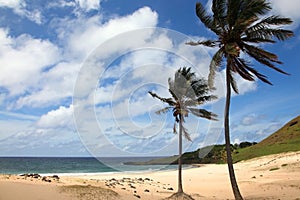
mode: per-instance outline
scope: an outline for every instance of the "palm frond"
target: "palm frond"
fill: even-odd
[[[239,15],[238,19],[239,23],[240,23],[245,20],[253,18],[257,18],[259,16],[267,14],[272,8],[270,4],[270,2],[268,2],[265,0],[243,0],[245,1],[241,1],[241,3]]]
[[[257,61],[262,64],[267,66],[279,72],[284,74],[289,75],[289,74],[279,68],[278,68],[271,62],[275,62],[281,64],[283,63],[279,61],[278,62],[277,57],[271,56],[272,57],[268,57],[268,53],[270,52],[267,52],[257,47],[252,46],[250,45],[246,45],[245,43],[245,49],[246,53],[252,57]],[[270,55],[272,55],[271,53]],[[275,55],[274,53],[273,55]]]
[[[242,62],[241,63],[242,59],[240,59],[236,57],[234,58],[233,59],[233,65],[237,66],[235,67],[236,71],[240,76],[246,80],[251,81],[255,81],[255,80],[252,74],[249,73],[245,67],[246,64],[247,66],[247,63],[246,62]]]
[[[176,123],[174,123],[173,128],[173,133],[176,134],[177,134]]]
[[[214,32],[214,33],[219,34],[220,32],[220,30],[215,26],[214,25],[213,21],[213,17],[207,13],[204,7],[201,3],[196,3],[196,14],[197,16],[207,28]]]
[[[168,105],[173,106],[177,103],[173,101],[172,98],[163,98],[157,95],[157,94],[150,91],[148,93],[154,98],[156,98],[160,100],[165,103],[170,104]]]
[[[231,87],[237,95],[239,92],[236,81],[235,80],[231,72],[229,74],[229,79]]]
[[[215,80],[216,71],[218,71],[222,61],[224,53],[224,47],[223,47],[219,49],[214,55],[210,63],[209,69],[208,84],[209,88],[214,88],[214,78]]]
[[[292,23],[293,21],[289,18],[284,18],[277,15],[272,15],[263,19],[259,22],[255,24],[247,29],[248,32],[252,32],[256,30],[267,28],[269,28],[271,24],[272,25],[287,25]]]
[[[175,118],[175,122],[179,123],[179,118],[180,112],[176,107],[174,108],[173,109],[173,117]]]
[[[182,125],[183,136],[189,141],[191,142],[192,140],[186,128]]]
[[[202,45],[209,47],[214,47],[219,46],[220,42],[219,40],[205,40],[207,41],[203,41],[193,42],[194,41],[186,42],[185,44],[193,46]]]
[[[238,18],[241,4],[241,0],[228,0],[227,18],[228,24],[230,28],[233,27],[233,26],[236,22]]]
[[[159,114],[164,114],[168,112],[169,110],[170,112],[170,109],[174,108],[172,107],[166,107],[164,108],[159,110],[154,113],[161,115]]]
[[[263,15],[272,9],[271,8],[270,3],[265,0],[244,0],[239,2],[241,3],[237,20],[235,21],[234,28],[234,34],[240,35],[242,33],[249,27],[253,24],[258,20],[260,15]]]
[[[264,27],[254,30],[249,30],[246,32],[247,38],[258,38],[271,39],[274,37],[281,41],[287,40],[288,39],[294,36],[294,35],[293,31],[282,29],[277,29],[271,28]]]
[[[246,51],[247,53],[250,52],[253,54],[256,54],[258,56],[268,60],[272,62],[273,62],[277,63],[282,64],[282,62],[278,60],[278,56],[275,54],[267,51],[255,46],[246,44],[243,44],[243,45],[247,51]]]
[[[175,88],[174,83],[171,78],[168,79],[169,91],[172,97],[175,101],[178,101],[178,97],[176,95],[173,91],[175,91]]]
[[[216,100],[217,98],[217,96],[213,95],[204,95],[206,96],[201,96],[196,99],[189,99],[184,102],[185,106],[188,107],[198,106],[203,104],[209,101]]]
[[[242,41],[246,42],[255,43],[275,43],[275,41],[266,37],[244,37],[243,36]]]
[[[190,112],[194,115],[198,117],[205,118],[211,120],[217,120],[217,116],[218,118],[217,114],[213,113],[214,112],[210,112],[204,109],[192,108],[188,108]]]
[[[257,77],[257,78],[266,83],[272,85],[272,83],[268,80],[266,76],[258,72],[258,71],[251,67],[247,65],[245,65],[243,66]]]
[[[206,96],[202,96],[197,99],[197,101],[201,103],[202,104],[206,102],[216,100],[218,97],[215,95],[210,95]]]
[[[288,39],[294,36],[294,35],[293,31],[282,29],[261,29],[260,32],[261,34],[265,34],[276,37],[278,40],[283,41]]]
[[[219,27],[222,28],[223,31],[225,31],[226,20],[227,12],[227,1],[225,0],[213,0],[212,5],[213,17],[214,25]]]

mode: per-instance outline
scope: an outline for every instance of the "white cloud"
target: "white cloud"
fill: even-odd
[[[41,25],[43,17],[41,13],[38,9],[31,10],[27,10],[25,1],[19,0],[0,0],[0,7],[4,7],[11,8],[14,12],[15,13],[23,17],[25,17],[34,22]]]
[[[73,90],[77,75],[80,68],[80,64],[74,63],[61,62],[54,67],[47,71],[39,74],[39,83],[35,89],[35,91],[19,98],[15,105],[18,109],[24,106],[37,107],[45,107],[53,105],[59,105],[62,100],[69,98],[71,98],[73,94]]]
[[[36,123],[37,127],[47,129],[68,128],[72,128],[70,129],[74,130],[73,118],[73,106],[71,105],[68,107],[60,106],[58,109],[49,111],[48,113],[42,116],[41,117]]]
[[[80,7],[86,11],[93,10],[98,10],[100,7],[100,2],[101,4],[100,0],[75,0],[75,1]]]
[[[20,0],[0,0],[0,7],[16,8],[22,7],[20,6],[25,4],[24,3],[24,2]]]
[[[248,92],[255,91],[257,88],[257,82],[255,81],[249,81],[244,79],[240,76],[237,76],[236,80],[238,89],[239,91],[239,95],[242,95]]]
[[[81,18],[74,20],[67,21],[68,25],[66,30],[66,21],[61,21],[61,24],[58,24],[60,38],[64,39],[67,35],[69,39],[66,42],[70,56],[74,59],[78,58],[82,60],[88,55],[97,47],[102,43],[111,38],[121,33],[133,30],[138,28],[149,27],[155,27],[158,22],[158,17],[157,13],[153,11],[148,7],[143,7],[145,8],[141,8],[130,15],[125,16],[112,19],[107,22],[103,24],[101,21],[101,16],[96,16],[89,18]],[[133,43],[135,38],[129,38],[128,41],[123,41],[126,43],[130,42]],[[123,44],[118,44],[121,46]]]
[[[59,0],[59,1],[50,2],[48,5],[49,8],[57,7],[61,8],[66,7],[75,7],[76,5],[76,3],[72,1]]]
[[[46,40],[35,39],[28,35],[22,35],[16,38],[9,37],[6,30],[0,29],[0,50],[2,53],[0,56],[0,61],[1,69],[0,80],[1,86],[7,88],[11,96],[23,94],[27,92],[33,92],[29,90],[34,88],[38,85],[39,81],[39,76],[42,71],[48,67],[54,64],[58,61],[59,57],[59,49],[54,45],[50,42]]]
[[[23,16],[24,16],[30,20],[38,24],[42,24],[43,22],[43,16],[41,12],[42,11],[40,11],[36,9],[30,11],[25,9],[17,9],[15,12],[20,15]]]

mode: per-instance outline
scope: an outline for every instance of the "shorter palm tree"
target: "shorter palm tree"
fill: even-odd
[[[211,120],[216,120],[217,115],[204,109],[199,109],[198,106],[203,104],[216,98],[216,96],[210,94],[210,90],[207,84],[207,81],[202,78],[197,78],[195,73],[191,72],[191,68],[185,67],[176,71],[174,79],[173,81],[170,77],[168,81],[169,87],[169,92],[173,98],[163,98],[154,93],[149,90],[149,94],[154,98],[156,98],[165,103],[169,105],[155,113],[160,114],[167,113],[168,111],[172,111],[175,120],[174,125],[173,132],[177,134],[177,123],[179,127],[179,147],[178,170],[178,192],[173,195],[179,196],[183,195],[191,199],[191,197],[185,194],[184,195],[182,184],[182,134],[187,140],[191,141],[191,138],[187,130],[183,125],[185,121],[185,117],[187,117],[190,113],[198,117],[205,118]]]

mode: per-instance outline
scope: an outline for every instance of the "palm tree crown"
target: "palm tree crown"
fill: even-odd
[[[205,79],[196,77],[195,73],[191,72],[191,68],[185,68],[179,69],[175,74],[174,81],[170,77],[168,80],[169,88],[169,92],[173,98],[163,98],[154,93],[150,91],[148,92],[151,96],[160,100],[163,102],[168,104],[168,106],[156,112],[158,114],[166,113],[171,109],[176,123],[179,123],[181,115],[183,118],[187,117],[190,113],[198,117],[205,118],[211,120],[216,120],[217,115],[204,109],[197,108],[197,106],[201,105],[216,98],[216,96],[209,94],[210,90]],[[187,139],[191,141],[191,139],[185,128],[183,130],[184,135]],[[177,133],[176,127],[174,123],[174,133]]]
[[[275,66],[276,63],[281,64],[276,54],[266,51],[256,45],[260,43],[275,43],[274,37],[282,41],[293,36],[293,31],[283,29],[279,26],[293,23],[291,19],[273,15],[263,18],[259,17],[265,15],[272,9],[270,3],[265,0],[213,0],[212,7],[213,15],[208,14],[201,3],[196,3],[196,14],[206,27],[215,33],[219,39],[215,40],[211,40],[195,42],[188,42],[189,45],[203,45],[211,47],[218,47],[218,50],[215,54],[210,64],[209,85],[212,88],[215,72],[219,70],[223,58],[227,59],[229,63],[227,67],[229,66],[231,87],[237,93],[239,92],[231,72],[237,73],[246,80],[255,81],[254,76],[266,83],[271,84],[265,75],[261,74],[242,58],[240,56],[241,51],[253,58],[260,63],[273,69],[281,73],[288,74]]]

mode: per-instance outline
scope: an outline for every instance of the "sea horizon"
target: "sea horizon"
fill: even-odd
[[[54,175],[52,174],[63,176],[74,176],[103,174],[120,173],[131,173],[146,172],[164,170],[172,170],[177,169],[177,165],[124,165],[125,162],[141,162],[150,160],[156,158],[162,158],[162,156],[156,157],[103,157],[99,158],[91,157],[37,157],[17,156],[19,157],[11,156],[5,157],[0,157],[0,174],[29,174]]]

